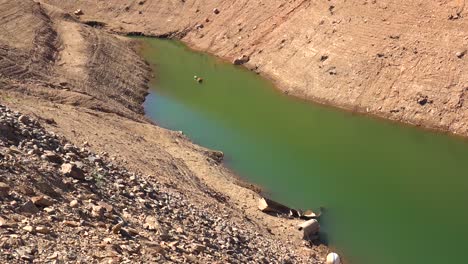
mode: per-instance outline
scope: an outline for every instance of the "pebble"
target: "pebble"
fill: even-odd
[[[49,234],[50,232],[50,231],[47,227],[41,226],[39,226],[35,228],[35,231],[38,233],[45,234]]]
[[[69,205],[71,206],[69,207],[76,208],[79,206],[79,201],[77,200],[72,200]]]
[[[28,225],[24,227],[23,226],[23,230],[24,230],[30,233],[34,232],[34,227],[29,225]]]

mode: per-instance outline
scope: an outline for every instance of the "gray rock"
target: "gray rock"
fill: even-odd
[[[36,207],[32,201],[29,201],[25,203],[18,209],[22,212],[28,214],[35,214],[39,212],[40,210]]]

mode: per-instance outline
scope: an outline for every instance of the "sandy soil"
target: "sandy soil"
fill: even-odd
[[[245,55],[251,57],[246,66],[273,80],[286,93],[322,103],[407,123],[468,136],[468,107],[466,103],[468,83],[468,22],[466,18],[467,11],[465,0],[442,0],[432,1],[364,0],[359,2],[342,0],[318,1],[314,0],[274,1],[249,0],[231,1],[198,0],[144,1],[125,1],[121,0],[103,1],[45,0],[70,12],[78,8],[84,11],[83,21],[100,21],[107,24],[106,29],[120,33],[141,32],[150,35],[161,35],[181,37],[184,42],[197,49],[207,51],[229,60]],[[214,14],[214,8],[219,9],[219,14]]]

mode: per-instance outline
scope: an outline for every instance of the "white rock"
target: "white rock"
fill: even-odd
[[[326,264],[341,264],[341,261],[339,255],[336,253],[332,252],[327,255]]]

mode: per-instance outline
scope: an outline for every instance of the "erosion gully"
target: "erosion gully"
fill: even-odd
[[[154,68],[157,77],[150,83],[152,89],[145,106],[147,115],[164,127],[174,130],[181,130],[196,143],[225,153],[227,166],[249,181],[264,187],[270,197],[292,207],[304,209],[324,207],[326,211],[321,219],[323,239],[342,253],[354,264],[414,264],[465,263],[468,243],[468,144],[465,140],[336,110],[295,99],[278,92],[270,82],[243,68],[234,66],[202,53],[192,51],[179,42],[159,39],[141,39],[144,43],[141,53]],[[204,79],[201,84],[194,80],[195,75]]]

